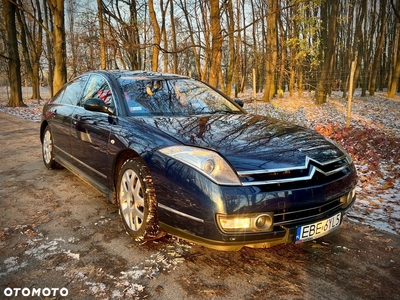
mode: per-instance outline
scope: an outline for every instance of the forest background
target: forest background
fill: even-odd
[[[285,92],[301,94],[305,90],[313,90],[316,104],[325,103],[327,96],[334,90],[341,90],[344,98],[349,95],[350,73],[352,62],[354,67],[354,86],[362,89],[361,96],[372,95],[377,91],[386,90],[388,97],[393,97],[399,87],[400,65],[400,0],[319,0],[315,1],[295,0],[147,0],[1,0],[0,39],[0,86],[10,86],[9,106],[24,106],[21,89],[23,85],[32,87],[32,99],[41,99],[40,86],[48,85],[53,95],[71,78],[86,71],[96,69],[125,69],[170,72],[196,77],[218,88],[230,96],[235,96],[249,86],[262,95],[264,102]]]

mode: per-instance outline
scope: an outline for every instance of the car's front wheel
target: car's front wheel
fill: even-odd
[[[128,234],[134,239],[138,241],[148,238],[156,238],[160,233],[157,217],[157,206],[154,189],[151,176],[146,166],[138,159],[132,158],[125,161],[120,170],[117,183],[117,196],[120,214],[125,228]]]
[[[50,129],[47,125],[43,133],[42,144],[42,155],[43,161],[45,165],[48,169],[55,169],[63,167],[55,161],[54,146],[54,144],[52,134]]]

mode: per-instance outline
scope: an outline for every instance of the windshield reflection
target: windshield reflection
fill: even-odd
[[[241,113],[240,109],[226,98],[203,83],[198,81],[189,79],[169,80],[150,80],[146,79],[140,80],[134,79],[127,77],[120,77],[118,81],[123,91],[128,110],[130,116],[144,116],[148,115],[167,116],[185,116],[205,114],[214,114],[219,113],[224,114]]]

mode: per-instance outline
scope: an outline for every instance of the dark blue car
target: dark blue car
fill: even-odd
[[[208,247],[223,250],[237,250],[244,246],[255,247],[268,247],[282,243],[300,243],[321,237],[336,229],[341,223],[345,212],[355,202],[356,170],[348,154],[339,146],[313,131],[263,116],[247,114],[238,104],[201,81],[179,75],[130,71],[94,71],[79,76],[64,86],[44,107],[40,134],[44,164],[50,169],[63,166],[82,177],[109,197],[111,202],[118,203],[124,227],[136,241],[166,232]]]

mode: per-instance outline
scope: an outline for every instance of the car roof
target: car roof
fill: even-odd
[[[178,79],[188,79],[191,77],[176,74],[168,73],[156,72],[144,71],[136,70],[138,71],[126,70],[95,70],[88,73],[93,73],[104,74],[110,76],[112,76],[117,79],[121,77],[128,77],[133,79],[142,80],[155,80]]]

